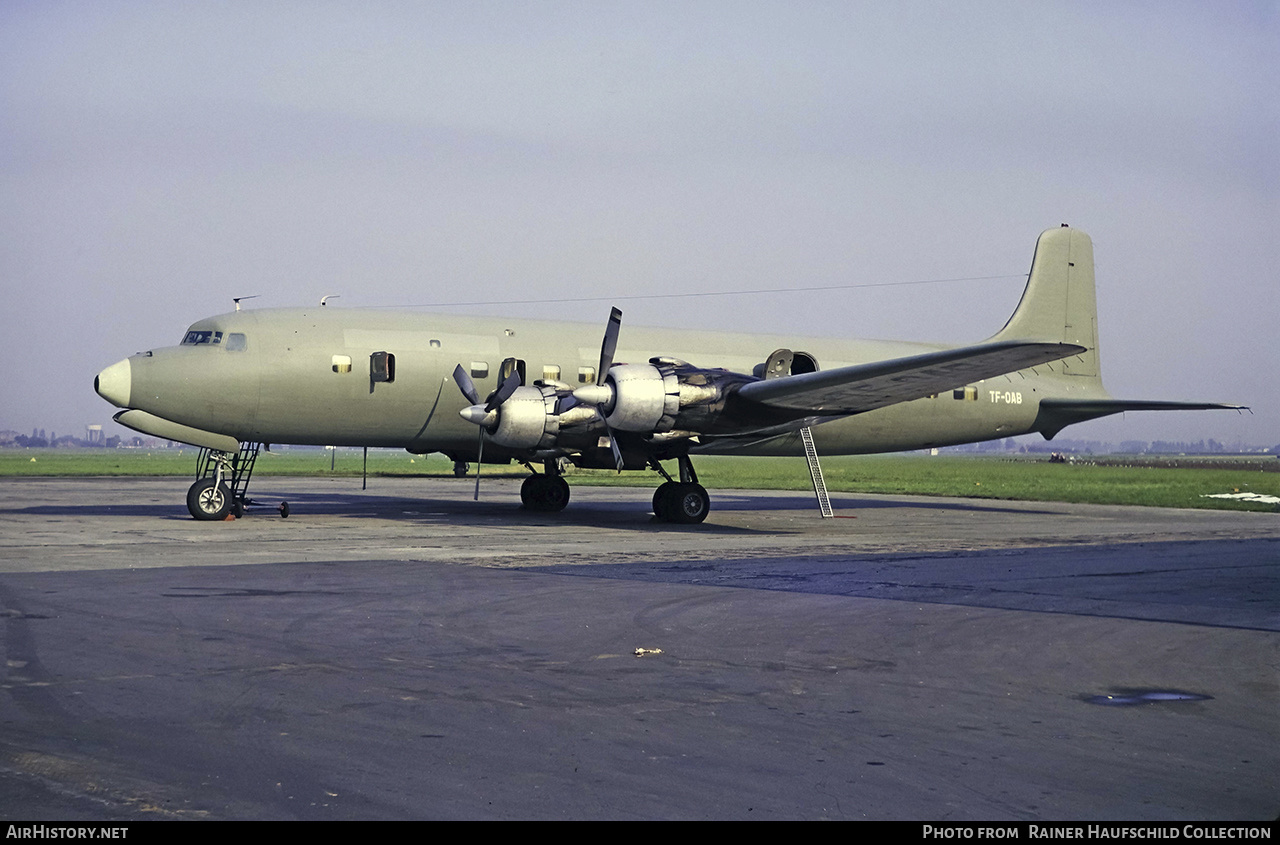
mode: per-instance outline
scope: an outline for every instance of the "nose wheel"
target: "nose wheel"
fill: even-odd
[[[229,487],[216,478],[210,477],[197,480],[188,490],[187,499],[188,510],[194,519],[204,521],[224,520],[236,505]]]

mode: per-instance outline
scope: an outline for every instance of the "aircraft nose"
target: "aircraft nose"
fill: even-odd
[[[127,408],[130,402],[132,377],[130,360],[126,359],[114,364],[105,369],[96,376],[94,384],[96,392],[105,399],[118,407]]]

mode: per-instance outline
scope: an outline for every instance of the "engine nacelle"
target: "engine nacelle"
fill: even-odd
[[[697,427],[680,424],[682,416],[695,409],[705,409],[721,399],[728,384],[753,378],[725,371],[700,369],[674,358],[653,358],[648,365],[616,365],[610,369],[607,380],[613,394],[605,408],[607,425],[618,430],[649,434],[669,432],[676,428]]]
[[[591,435],[601,421],[601,414],[595,407],[565,402],[571,397],[566,385],[546,384],[539,383],[538,386],[521,386],[495,410],[484,415],[463,416],[471,421],[484,426],[495,443],[514,449],[549,449],[561,444],[561,438],[580,439]]]
[[[546,448],[554,445],[559,432],[560,420],[556,412],[557,395],[554,389],[522,386],[516,389],[496,411],[497,423],[490,431],[491,440],[506,447],[523,449]]]
[[[721,370],[700,369],[673,358],[652,358],[649,364],[623,364],[611,366],[604,384],[569,390],[567,384],[549,383],[518,387],[492,411],[477,403],[459,412],[463,418],[484,428],[495,443],[508,448],[533,451],[559,448],[578,449],[595,448],[598,438],[610,430],[638,434],[656,442],[686,439],[711,429],[722,408],[727,387],[756,380],[752,376]]]
[[[624,364],[611,367],[606,380],[613,388],[611,400],[606,408],[606,421],[611,428],[632,432],[650,432],[659,430],[664,417],[674,418],[679,409],[678,381],[673,373],[664,373],[653,365]]]

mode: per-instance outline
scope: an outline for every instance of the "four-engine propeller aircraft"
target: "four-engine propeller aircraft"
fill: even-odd
[[[621,312],[614,308],[599,349],[583,325],[329,308],[236,311],[193,323],[179,345],[140,353],[107,368],[94,380],[97,393],[120,408],[114,419],[135,431],[208,449],[187,504],[196,519],[220,519],[241,508],[259,444],[274,443],[404,448],[412,453],[442,452],[457,464],[519,461],[531,470],[520,493],[526,508],[558,512],[570,499],[561,466],[656,470],[666,479],[654,495],[653,512],[663,520],[693,524],[706,518],[711,502],[690,461],[695,454],[804,455],[872,453],[944,446],[1038,432],[1050,439],[1067,425],[1129,410],[1237,408],[1229,404],[1115,400],[1102,387],[1099,365],[1092,242],[1085,233],[1065,226],[1040,235],[1023,298],[1005,326],[986,342],[961,347],[901,342],[804,339],[802,352],[789,337],[621,327]],[[661,464],[672,459],[678,466],[678,481]]]

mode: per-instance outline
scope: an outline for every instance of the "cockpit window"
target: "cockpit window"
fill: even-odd
[[[223,332],[210,330],[189,330],[182,341],[182,345],[221,345],[223,337]]]
[[[246,336],[242,333],[230,333],[227,337],[225,348],[229,351],[244,351],[247,347],[247,343]]]

